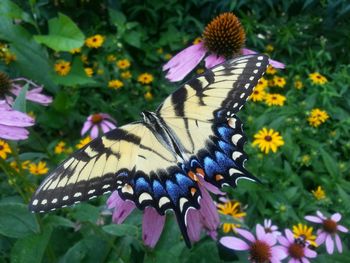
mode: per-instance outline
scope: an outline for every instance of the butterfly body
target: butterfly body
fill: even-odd
[[[219,188],[225,185],[236,186],[238,180],[242,178],[257,180],[244,167],[244,162],[247,158],[243,150],[245,139],[241,122],[236,115],[248,98],[268,65],[268,57],[263,55],[248,55],[228,61],[189,81],[164,100],[155,112],[142,111],[143,120],[120,127],[94,140],[66,160],[45,179],[32,198],[30,209],[35,212],[43,212],[80,202],[116,189],[122,199],[132,201],[142,210],[149,206],[153,207],[163,216],[168,209],[174,211],[185,241],[189,244],[186,227],[186,214],[190,208],[199,209],[202,194],[200,189],[201,179]]]

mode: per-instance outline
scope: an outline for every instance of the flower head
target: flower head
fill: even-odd
[[[81,48],[74,48],[69,51],[71,54],[76,54],[81,52]]]
[[[326,246],[326,249],[329,254],[332,254],[334,250],[334,239],[337,248],[340,253],[342,252],[342,243],[340,238],[338,234],[340,232],[347,233],[348,229],[339,223],[342,217],[340,213],[336,213],[332,215],[328,218],[323,215],[320,211],[317,211],[316,216],[311,215],[305,216],[305,219],[311,222],[322,225],[322,229],[317,230],[317,237],[316,242],[319,246],[325,242]]]
[[[288,229],[286,229],[285,232],[285,236],[279,236],[278,239],[279,242],[283,247],[284,252],[292,259],[288,262],[309,262],[307,258],[314,258],[318,255],[317,254],[316,252],[307,247],[303,240],[294,237],[292,232]]]
[[[153,98],[153,94],[149,91],[148,91],[144,94],[144,98],[148,101],[151,101]]]
[[[10,154],[12,152],[10,147],[9,144],[5,141],[0,139],[0,156],[2,159],[6,159],[7,158],[7,154]]]
[[[268,154],[270,150],[275,153],[277,151],[278,147],[282,146],[284,143],[282,136],[279,135],[279,132],[277,132],[272,129],[263,128],[262,130],[261,130],[256,134],[254,136],[253,146],[258,145],[261,150],[262,151],[266,154]]]
[[[312,110],[308,118],[308,121],[311,126],[316,127],[320,126],[322,123],[326,122],[326,121],[329,117],[328,113],[325,111],[318,108],[316,108]]]
[[[66,148],[66,143],[63,141],[61,141],[57,143],[54,149],[54,153],[57,154],[65,153],[69,153],[71,152],[71,148]]]
[[[255,102],[259,101],[263,101],[266,95],[266,93],[265,88],[264,88],[261,86],[256,86],[253,91],[251,95],[250,94],[250,99]]]
[[[278,227],[276,225],[272,225],[272,223],[271,219],[264,219],[264,230],[266,233],[270,233],[276,237],[282,234],[278,231]]]
[[[47,173],[48,171],[48,169],[46,165],[46,162],[42,161],[41,161],[37,164],[33,163],[29,164],[29,170],[31,174],[36,175],[43,175]]]
[[[65,76],[70,72],[71,68],[71,63],[67,61],[63,60],[58,60],[54,66],[54,69],[57,74],[61,76]]]
[[[90,136],[86,136],[85,138],[81,139],[77,145],[76,146],[77,149],[81,149],[82,148],[93,140],[92,139]]]
[[[219,213],[225,215],[229,216],[235,220],[237,221],[241,221],[244,217],[246,213],[242,211],[241,205],[240,202],[233,200],[227,200],[226,202],[222,203],[221,203],[217,205]],[[230,232],[231,230],[234,231],[236,227],[240,227],[240,224],[234,223],[229,223],[225,222],[224,224],[223,222],[223,232],[226,233]]]
[[[130,79],[132,76],[131,72],[129,71],[125,71],[120,74],[121,78],[126,79]]]
[[[297,224],[299,225],[294,225],[293,228],[293,232],[294,236],[296,239],[300,239],[309,244],[313,246],[317,247],[317,243],[315,241],[317,236],[313,235],[313,228],[303,224],[299,223]]]
[[[98,48],[102,46],[105,39],[102,35],[98,34],[95,35],[90,37],[85,40],[85,45],[90,48]]]
[[[286,81],[285,78],[277,76],[274,76],[273,79],[274,86],[276,86],[282,88],[286,85]]]
[[[297,89],[302,89],[303,88],[303,84],[301,80],[295,80],[294,83],[294,87]]]
[[[271,65],[269,65],[266,70],[266,74],[272,75],[276,74],[277,70]]]
[[[325,198],[326,196],[325,192],[320,185],[319,187],[318,185],[317,189],[311,191],[313,195],[317,200],[321,200]]]
[[[123,60],[118,60],[116,64],[118,68],[122,69],[126,69],[130,67],[130,61],[127,59],[121,59]]]
[[[325,77],[319,73],[318,72],[314,72],[314,73],[309,74],[309,77],[313,84],[319,85],[323,85],[328,81],[326,77]]]
[[[98,114],[93,114],[89,116],[85,122],[81,131],[82,136],[89,131],[90,131],[90,135],[92,139],[94,139],[98,137],[99,133],[102,129],[103,134],[111,130],[116,128],[116,124],[115,126],[116,121],[109,115],[104,113],[96,113]]]
[[[283,106],[286,100],[286,97],[284,95],[276,94],[278,93],[275,93],[271,94],[266,94],[265,98],[264,96],[265,101],[268,106]]]
[[[88,77],[92,77],[92,76],[94,72],[92,68],[91,67],[87,67],[85,68],[84,69],[85,73]]]
[[[34,125],[34,119],[26,114],[12,109],[4,100],[0,100],[0,138],[11,140],[22,140],[28,138],[29,132],[24,128]]]
[[[279,262],[287,256],[287,255],[281,246],[276,246],[276,238],[271,234],[265,232],[263,227],[259,223],[256,227],[256,237],[248,231],[243,229],[236,229],[237,233],[247,240],[245,240],[234,237],[224,237],[220,239],[220,243],[225,246],[229,248],[234,250],[245,251],[249,251],[249,260],[254,263],[266,263],[268,262],[275,263]]]
[[[109,88],[118,89],[124,86],[123,82],[117,79],[112,79],[114,80],[110,80],[108,83],[108,86]]]
[[[148,73],[142,73],[144,74],[139,75],[137,80],[142,84],[150,84],[153,80],[153,75],[152,75]]]

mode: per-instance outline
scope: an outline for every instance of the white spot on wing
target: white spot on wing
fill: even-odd
[[[264,57],[260,56],[256,59],[261,60],[263,60],[263,58]]]
[[[249,88],[250,84],[249,83],[245,84],[244,88],[245,87],[247,90]]]
[[[245,93],[242,93],[240,96],[241,100],[245,95]]]
[[[106,189],[110,187],[110,184],[107,184],[103,186],[102,189]]]
[[[63,198],[61,199],[65,201],[69,199],[69,196],[67,195],[63,197]]]
[[[257,68],[256,70],[253,71],[254,74],[257,74],[258,72]]]
[[[232,153],[232,159],[235,160],[244,154],[240,153],[242,152],[236,151]]]
[[[183,208],[185,204],[188,200],[184,197],[181,197],[179,201],[179,205],[181,213],[183,210]]]
[[[89,194],[93,194],[95,191],[95,189],[91,189],[93,190],[89,190],[88,193]]]
[[[238,105],[238,103],[235,103],[233,106],[235,109]]]
[[[161,207],[166,204],[170,202],[169,198],[166,197],[164,196],[160,198],[159,203],[159,207]]]
[[[232,141],[236,146],[238,142],[242,137],[242,135],[240,134],[236,134],[232,136]]]
[[[76,192],[74,195],[74,197],[78,197],[82,195],[82,193],[80,192]]]
[[[152,200],[152,196],[148,193],[145,192],[143,193],[139,196],[139,203],[141,203],[148,200]]]
[[[233,174],[244,174],[242,172],[234,168],[230,168],[229,173],[231,177]]]
[[[57,203],[58,199],[56,198],[55,198],[50,202],[54,204]]]
[[[35,199],[32,204],[34,206],[36,206],[38,203],[38,199]]]
[[[42,206],[43,205],[47,204],[47,199],[43,199],[41,202]]]
[[[259,62],[255,64],[257,65],[255,66],[260,67],[261,66],[261,62]]]
[[[254,76],[253,76],[249,78],[249,80],[253,80],[254,78]]]

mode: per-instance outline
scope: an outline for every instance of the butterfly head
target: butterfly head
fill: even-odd
[[[145,123],[152,124],[156,123],[157,121],[157,117],[155,113],[147,111],[143,111],[142,113],[141,111],[141,115]]]

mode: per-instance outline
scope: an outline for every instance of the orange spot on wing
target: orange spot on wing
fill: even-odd
[[[197,181],[198,181],[196,174],[191,171],[190,172],[189,170],[188,175],[192,180]]]
[[[215,180],[218,181],[222,180],[223,179],[225,178],[220,174],[216,174],[215,176]]]
[[[191,191],[192,196],[194,196],[197,191],[197,189],[192,187],[190,191]]]
[[[196,168],[196,173],[201,175],[203,178],[205,175],[204,170],[201,168]]]

